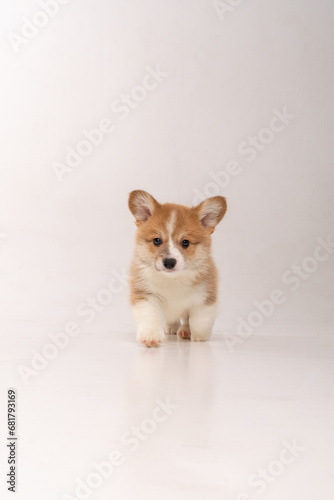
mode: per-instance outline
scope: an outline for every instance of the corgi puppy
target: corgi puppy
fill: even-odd
[[[168,203],[160,205],[147,191],[135,190],[129,194],[129,209],[134,216],[137,227],[136,244],[130,272],[130,300],[134,319],[137,325],[137,339],[148,347],[159,346],[166,333],[177,334],[178,338],[196,341],[205,341],[209,338],[217,312],[217,271],[210,252],[212,232],[225,214],[227,207],[225,197],[217,196],[207,199],[195,207],[190,208],[182,205]]]

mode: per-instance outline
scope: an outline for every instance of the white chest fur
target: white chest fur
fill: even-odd
[[[204,284],[198,284],[194,285],[192,276],[185,271],[169,274],[162,272],[158,272],[150,269],[145,277],[145,289],[152,294],[152,299],[158,302],[163,312],[165,318],[167,322],[175,321],[187,314],[189,310],[204,303],[206,295],[206,288]]]

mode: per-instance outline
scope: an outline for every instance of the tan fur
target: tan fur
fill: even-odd
[[[227,207],[225,198],[219,196],[211,198],[192,208],[170,203],[160,204],[150,195],[144,191],[137,190],[130,193],[129,200],[129,208],[135,218],[137,227],[136,240],[136,246],[130,272],[130,301],[132,306],[146,302],[160,303],[163,307],[169,292],[172,297],[181,285],[193,293],[197,293],[203,305],[214,305],[217,300],[217,284],[218,276],[216,267],[211,256],[211,236],[216,226],[225,214]],[[170,256],[171,252],[178,256],[177,261],[181,268],[169,273],[163,266],[164,259]],[[190,242],[189,247],[183,249],[181,242],[185,239]],[[159,238],[163,243],[159,246],[155,246],[153,242],[154,238]],[[189,316],[189,310],[184,310],[184,317],[185,321]],[[172,320],[178,321],[179,317]],[[169,310],[168,315],[172,314]]]

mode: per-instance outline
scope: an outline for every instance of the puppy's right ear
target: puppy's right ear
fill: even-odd
[[[129,198],[128,205],[131,212],[135,216],[137,226],[144,222],[146,222],[153,213],[156,208],[161,205],[148,193],[144,191],[140,190],[135,190],[130,193]]]

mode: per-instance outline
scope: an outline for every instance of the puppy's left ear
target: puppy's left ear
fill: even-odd
[[[221,196],[216,196],[207,199],[192,209],[197,213],[197,214],[202,225],[209,228],[212,234],[216,226],[221,220],[224,216],[226,212],[227,208],[227,203],[225,198]]]

